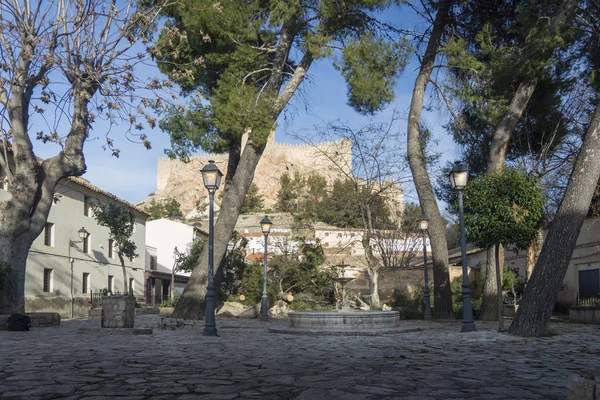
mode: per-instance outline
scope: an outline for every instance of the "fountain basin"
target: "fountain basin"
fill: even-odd
[[[324,329],[347,330],[382,329],[394,328],[399,326],[399,312],[395,311],[375,311],[337,312],[289,312],[288,317],[291,328],[308,329]]]
[[[268,329],[273,333],[316,335],[375,336],[385,334],[393,334],[416,331],[416,328],[400,328],[399,312],[395,311],[368,311],[346,312],[334,312],[292,312],[288,313],[289,326],[273,326]]]

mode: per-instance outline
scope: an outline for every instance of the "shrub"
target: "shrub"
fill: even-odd
[[[160,304],[159,307],[175,307],[179,299],[179,295],[175,294],[172,299],[169,299]]]
[[[462,281],[459,279],[455,279],[451,284],[452,295],[453,309],[454,318],[459,319],[463,319],[463,306],[462,285]],[[479,296],[472,296],[471,300],[473,311],[473,318],[478,319],[480,315],[480,311],[482,302],[482,298]]]
[[[392,301],[389,305],[394,309],[400,311],[400,319],[423,319],[424,315],[424,295],[422,286],[418,286],[412,296],[402,292],[400,289],[395,289]],[[430,303],[433,311],[433,294],[430,290]]]

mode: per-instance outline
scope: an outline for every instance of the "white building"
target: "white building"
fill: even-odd
[[[173,268],[175,264],[175,247],[181,253],[187,251],[196,240],[208,234],[196,226],[164,218],[147,222],[146,229],[146,242],[148,255],[150,259],[146,268],[146,303],[159,304],[169,298],[172,290],[171,285]],[[175,294],[181,294],[188,280],[190,272],[175,272]]]
[[[45,229],[34,242],[29,253],[26,266],[25,297],[25,312],[58,312],[65,318],[87,316],[90,308],[91,293],[106,289],[113,292],[124,291],[126,285],[128,290],[132,290],[135,296],[142,300],[144,292],[145,239],[145,226],[148,215],[142,210],[91,184],[83,178],[70,177],[60,181],[56,188],[56,200],[50,211]],[[108,228],[98,225],[94,217],[90,206],[93,201],[106,202],[112,201],[131,209],[135,216],[135,229],[133,235],[139,256],[132,262],[126,259],[125,279],[116,251],[110,238]],[[90,234],[84,242],[78,237],[78,232],[82,227]],[[5,188],[0,186],[0,199],[7,195]]]

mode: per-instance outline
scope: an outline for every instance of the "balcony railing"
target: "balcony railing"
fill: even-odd
[[[108,293],[112,296],[121,296],[125,295],[133,297],[134,296],[133,291],[131,291],[127,293],[117,292],[92,292],[90,294],[90,304],[93,309],[101,308],[102,304],[102,297],[108,295]]]

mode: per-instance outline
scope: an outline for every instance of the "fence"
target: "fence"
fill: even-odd
[[[600,296],[594,296],[584,297],[582,298],[577,295],[576,302],[576,306],[581,307],[600,307]]]

